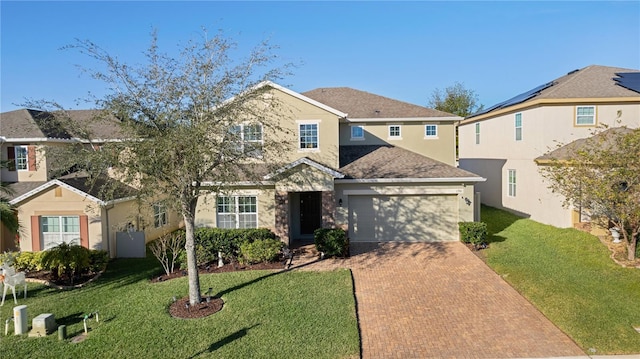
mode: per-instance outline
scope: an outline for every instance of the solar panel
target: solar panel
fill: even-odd
[[[617,78],[613,78],[617,85],[621,86],[630,90],[640,93],[640,72],[632,72],[630,73],[616,73]]]
[[[549,82],[523,93],[516,96],[503,102],[499,103],[470,116],[471,117],[476,116],[493,111],[494,110],[508,107],[516,104],[521,103],[536,96],[542,91],[550,86],[554,85],[554,82]]]

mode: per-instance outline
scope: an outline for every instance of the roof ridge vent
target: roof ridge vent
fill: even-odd
[[[579,71],[581,70],[579,69],[575,69],[575,70],[568,72],[567,75],[570,75]]]

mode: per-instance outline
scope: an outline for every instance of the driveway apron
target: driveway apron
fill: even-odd
[[[585,356],[584,352],[530,303],[472,253],[460,242],[441,243],[376,243],[352,244],[350,259],[334,261],[337,266],[351,268],[354,281],[361,340],[362,358],[515,358]],[[328,269],[331,259],[316,263]]]

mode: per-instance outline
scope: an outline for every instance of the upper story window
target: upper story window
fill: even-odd
[[[595,106],[576,106],[576,115],[575,124],[579,126],[587,126],[591,125],[591,126],[596,124],[596,119]]]
[[[257,196],[222,196],[217,198],[217,219],[216,223],[218,228],[257,228],[258,221],[257,206]]]
[[[28,151],[28,147],[26,146],[16,146],[14,147],[15,157],[15,168],[18,170],[28,170],[29,168]]]
[[[351,126],[351,140],[363,140],[364,138],[364,130],[362,126]]]
[[[521,113],[517,113],[516,115],[515,113],[515,120],[514,124],[515,130],[515,140],[517,141],[521,141],[522,139],[522,115]]]
[[[155,204],[153,205],[154,215],[154,227],[157,228],[165,226],[168,223],[167,218],[166,207],[163,205],[159,204]]]
[[[233,136],[237,136],[237,141],[234,150],[241,154],[245,154],[249,157],[259,158],[262,157],[263,139],[263,126],[260,124],[239,124],[231,127],[230,131]]]
[[[476,144],[480,144],[480,124],[478,121],[475,125],[475,142]]]
[[[509,197],[515,197],[516,195],[516,170],[512,169],[508,169],[508,193]]]
[[[433,138],[438,136],[437,127],[437,125],[431,124],[429,125],[425,125],[425,137],[428,138]]]
[[[318,123],[301,123],[299,126],[299,148],[302,150],[317,150],[319,147],[319,140]]]
[[[388,137],[392,139],[397,139],[401,138],[401,126],[399,125],[392,125],[388,126]]]

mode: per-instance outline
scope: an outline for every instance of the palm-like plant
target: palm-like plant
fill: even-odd
[[[0,182],[0,221],[4,226],[7,230],[14,234],[17,234],[19,230],[19,222],[17,217],[15,213],[15,207],[9,203],[9,198],[7,198],[13,194],[13,192],[6,182]],[[0,161],[0,169],[8,166],[8,161]]]

